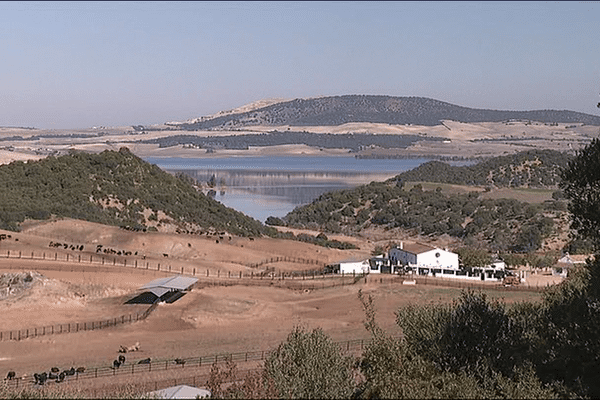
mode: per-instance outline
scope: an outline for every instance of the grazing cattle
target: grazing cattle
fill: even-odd
[[[127,348],[127,351],[131,352],[135,351],[138,351],[140,347],[139,342],[136,342],[134,345]]]
[[[164,258],[168,257],[168,254],[167,253],[163,253],[163,257],[166,257]]]
[[[47,378],[51,380],[56,380],[58,378],[58,374],[53,372],[49,372],[51,373],[48,373]]]
[[[64,371],[60,373],[56,379],[57,384],[58,383],[63,382],[66,376],[66,374]]]
[[[114,369],[118,369],[119,368],[121,364],[118,360],[114,360],[113,362],[113,366],[112,368]]]
[[[67,376],[71,376],[75,375],[76,371],[74,367],[71,368],[71,369],[63,371]]]
[[[184,365],[186,361],[183,359],[178,358],[174,360],[175,364],[182,365]]]
[[[125,353],[129,352],[138,351],[140,347],[139,342],[136,342],[136,344],[132,346],[129,346],[129,347],[121,345],[119,351],[121,353]]]
[[[9,371],[5,379],[10,380],[14,379],[16,376],[16,372],[14,371]]]
[[[61,370],[57,367],[52,367],[51,370],[51,372],[56,373],[57,373]]]
[[[85,371],[85,367],[79,367],[74,371],[79,374],[80,373],[86,372]]]
[[[34,376],[35,384],[44,385],[46,380],[48,379],[48,374],[45,372],[44,372],[40,374],[34,372]]]
[[[143,359],[139,361],[138,360],[138,364],[150,364],[151,362],[151,358],[145,358],[147,359]]]
[[[122,364],[124,364],[126,360],[125,356],[123,355],[119,355],[118,357],[118,361]]]

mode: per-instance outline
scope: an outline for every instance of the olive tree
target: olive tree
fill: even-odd
[[[590,144],[578,152],[577,156],[569,162],[567,167],[562,171],[560,187],[569,201],[568,208],[571,214],[571,223],[573,228],[578,232],[579,236],[590,239],[593,243],[596,249],[600,248],[600,139],[594,138]]]
[[[354,393],[353,367],[354,363],[352,357],[344,356],[340,347],[335,343],[319,328],[309,332],[297,326],[267,359],[264,366],[265,377],[273,382],[275,388],[280,398],[348,398]]]

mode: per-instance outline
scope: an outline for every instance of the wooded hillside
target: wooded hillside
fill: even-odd
[[[257,125],[271,126],[282,125],[305,126],[333,126],[353,122],[365,122],[399,124],[408,124],[428,126],[439,125],[444,119],[463,122],[496,122],[512,120],[528,120],[546,123],[575,122],[591,125],[600,125],[600,117],[571,111],[545,110],[523,111],[511,111],[468,108],[429,98],[364,95],[344,95],[286,101],[242,113],[230,114],[192,123],[182,123],[179,127],[186,130],[229,129]]]
[[[446,234],[469,243],[481,243],[496,251],[530,252],[539,249],[545,239],[558,233],[559,223],[566,215],[566,204],[559,196],[542,204],[532,204],[511,199],[485,199],[476,191],[460,194],[444,194],[441,189],[425,190],[419,183],[407,191],[404,187],[404,182],[411,181],[528,187],[555,187],[559,178],[558,174],[561,166],[568,159],[557,152],[529,152],[513,156],[499,157],[469,167],[453,167],[440,162],[431,162],[397,176],[385,182],[374,182],[353,189],[326,193],[310,204],[297,208],[281,219],[267,219],[268,224],[282,224],[290,227],[318,229],[328,232],[342,232],[348,234],[355,234],[371,226],[378,226],[386,229],[401,228],[418,235],[437,236]]]
[[[465,185],[522,188],[546,188],[557,189],[560,178],[560,172],[574,156],[552,150],[532,150],[505,156],[494,157],[469,166],[452,166],[444,162],[432,161],[425,163],[416,168],[398,175],[395,179],[407,182],[429,182]]]
[[[275,230],[206,196],[194,188],[191,178],[182,175],[177,177],[163,171],[155,165],[146,162],[134,155],[125,147],[118,151],[105,151],[99,154],[90,154],[78,152],[58,157],[51,156],[40,160],[27,162],[17,161],[0,167],[0,228],[17,231],[20,223],[27,219],[47,219],[53,216],[74,218],[137,230],[156,229],[169,225],[185,231],[224,231],[238,235],[276,235]]]

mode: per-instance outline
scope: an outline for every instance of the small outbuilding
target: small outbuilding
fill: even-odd
[[[357,261],[349,260],[350,261],[339,262],[339,274],[368,274],[370,271],[370,265],[368,260]]]
[[[152,304],[158,302],[172,303],[185,295],[198,280],[197,278],[187,277],[180,275],[176,276],[156,279],[146,284],[139,289],[142,291],[138,296],[126,302],[126,304]]]

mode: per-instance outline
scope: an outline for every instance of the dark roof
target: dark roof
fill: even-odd
[[[403,243],[402,248],[396,246],[396,248],[405,252],[417,255],[423,253],[436,249],[435,247],[430,247],[432,246],[416,243]]]

